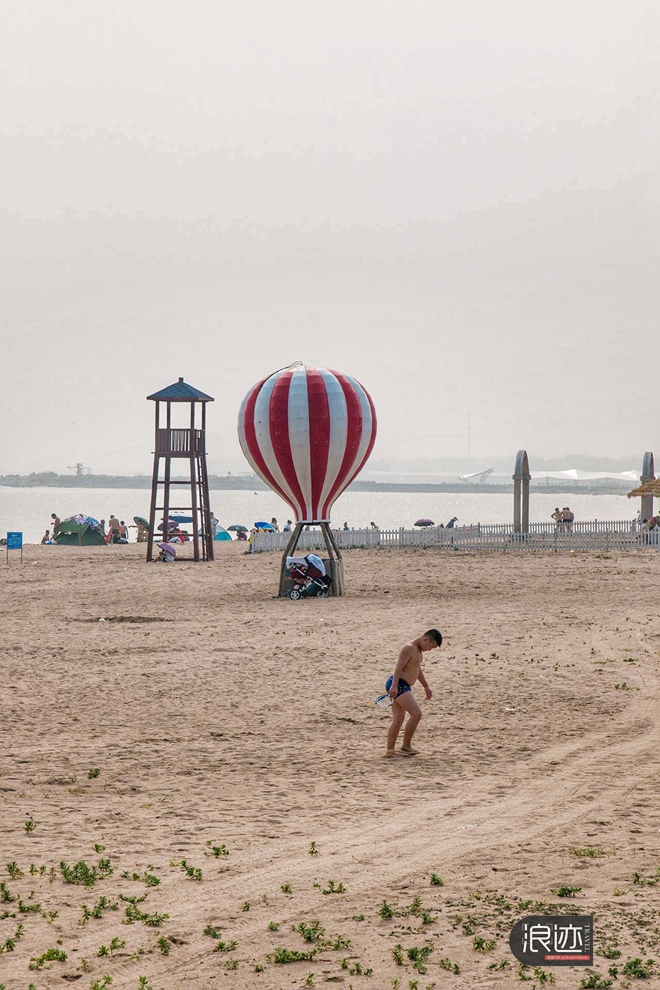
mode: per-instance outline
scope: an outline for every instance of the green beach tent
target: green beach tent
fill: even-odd
[[[63,520],[53,531],[53,542],[59,545],[73,545],[77,546],[106,545],[104,534],[99,522],[92,517],[80,514]]]

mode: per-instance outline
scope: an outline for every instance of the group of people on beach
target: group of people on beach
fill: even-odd
[[[100,519],[99,524],[103,531],[104,537],[106,543],[125,544],[129,542],[128,527],[124,520],[120,520],[112,513],[109,518],[106,530],[106,519]],[[55,513],[51,513],[51,522],[52,530],[47,528],[41,540],[41,545],[52,543],[57,530],[61,523],[60,517]]]
[[[551,516],[559,529],[569,532],[573,531],[574,514],[567,505],[560,510],[557,506]]]

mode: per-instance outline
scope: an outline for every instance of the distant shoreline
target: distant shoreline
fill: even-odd
[[[88,488],[111,489],[151,489],[151,476],[66,475],[44,472],[25,476],[13,475],[0,476],[0,487],[25,488],[49,487],[67,489]],[[509,494],[513,492],[513,484],[472,484],[463,482],[433,483],[407,483],[357,481],[349,486],[348,491],[378,493],[428,493]],[[564,481],[556,484],[534,483],[530,485],[530,492],[552,494],[627,495],[627,487],[615,483],[597,485],[592,483]],[[268,487],[257,476],[243,477],[230,475],[220,476],[210,475],[209,480],[210,490],[269,491]]]

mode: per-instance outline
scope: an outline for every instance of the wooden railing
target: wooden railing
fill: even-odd
[[[187,429],[158,429],[156,435],[156,453],[161,455],[189,457],[195,454],[201,454],[205,453],[204,431]]]
[[[383,548],[430,547],[453,550],[515,552],[530,550],[558,551],[563,550],[621,550],[660,546],[660,526],[651,531],[641,529],[629,521],[594,521],[574,522],[571,527],[547,523],[530,524],[529,533],[515,533],[511,524],[481,524],[449,529],[434,527],[423,529],[366,529],[332,530],[339,548]],[[262,532],[252,535],[251,552],[285,550],[290,533]],[[324,543],[319,529],[311,528],[302,531],[297,551],[324,548]]]

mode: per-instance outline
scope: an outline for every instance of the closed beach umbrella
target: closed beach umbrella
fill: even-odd
[[[357,475],[368,459],[376,438],[376,414],[371,398],[361,384],[349,375],[300,363],[296,363],[271,375],[251,388],[242,403],[238,424],[239,439],[244,454],[256,473],[291,506],[299,523],[329,522],[333,503]]]
[[[433,520],[426,518],[421,518],[414,523],[414,526],[421,527],[425,527],[434,526],[435,524]]]

